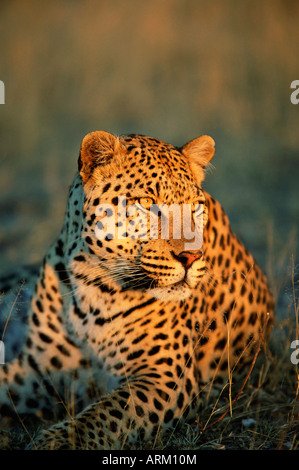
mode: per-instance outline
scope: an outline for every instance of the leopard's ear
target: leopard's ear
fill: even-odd
[[[206,135],[203,135],[199,137],[192,140],[186,144],[181,148],[181,151],[191,162],[201,166],[201,167],[205,167],[209,161],[213,158],[215,151],[215,141],[211,137]]]
[[[103,131],[96,131],[90,133],[85,136],[82,142],[78,164],[78,168],[83,181],[86,182],[92,174],[95,167],[104,165],[110,162],[115,155],[120,152],[123,147],[118,138],[110,133]]]
[[[215,152],[215,141],[211,137],[206,135],[203,135],[199,137],[192,140],[186,144],[180,149],[183,155],[187,157],[190,163],[192,170],[197,178],[201,181],[204,179],[204,172],[203,170],[213,157]]]

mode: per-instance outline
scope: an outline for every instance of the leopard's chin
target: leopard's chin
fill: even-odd
[[[183,280],[168,286],[159,287],[155,287],[147,290],[147,292],[158,300],[171,301],[176,301],[176,302],[187,299],[192,295],[193,289]]]

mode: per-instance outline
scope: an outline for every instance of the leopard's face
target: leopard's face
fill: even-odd
[[[198,285],[205,273],[205,262],[202,250],[202,235],[208,216],[204,194],[200,186],[202,175],[199,167],[196,175],[186,155],[174,147],[154,139],[135,135],[123,137],[119,140],[107,133],[92,133],[93,139],[100,137],[103,145],[103,136],[106,147],[95,152],[93,147],[92,156],[96,155],[97,163],[84,168],[84,140],[81,151],[81,171],[85,196],[83,215],[82,238],[84,242],[84,259],[88,258],[88,266],[95,279],[101,278],[110,288],[145,291],[157,298],[168,300],[181,300],[190,296],[193,289]],[[73,270],[81,269],[77,252],[73,264]],[[104,156],[104,162],[99,162],[99,155]],[[90,163],[90,153],[86,162]],[[107,146],[111,149],[109,156]]]

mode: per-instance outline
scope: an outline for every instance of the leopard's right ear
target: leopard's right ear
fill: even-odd
[[[82,142],[78,162],[78,169],[83,181],[86,182],[92,175],[95,168],[109,163],[116,154],[120,153],[123,147],[118,138],[110,133],[103,131],[97,131],[89,133],[85,136]]]

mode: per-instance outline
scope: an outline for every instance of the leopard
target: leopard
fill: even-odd
[[[18,327],[22,334],[17,351],[12,349],[8,362],[0,365],[0,407],[1,421],[28,414],[37,417],[43,422],[27,449],[34,450],[84,449],[93,450],[137,448],[140,443],[151,443],[168,432],[174,432],[185,423],[192,422],[210,397],[221,393],[230,379],[237,384],[249,368],[261,339],[267,344],[274,316],[275,302],[266,275],[232,229],[229,219],[221,204],[202,187],[206,172],[215,153],[215,140],[207,135],[202,135],[179,147],[155,138],[139,134],[115,135],[106,131],[92,131],[83,138],[79,153],[78,170],[70,187],[62,230],[46,254],[38,270],[29,300],[28,295]],[[168,211],[169,231],[162,238],[162,208],[179,208],[177,213]],[[6,334],[13,338],[16,320],[5,317]],[[190,229],[185,231],[186,218],[181,216],[185,206]],[[153,232],[150,217],[153,212],[157,223]],[[197,232],[202,236],[195,242]]]

